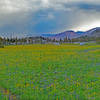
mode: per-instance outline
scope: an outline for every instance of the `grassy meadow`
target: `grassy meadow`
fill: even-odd
[[[45,45],[39,44],[35,44],[33,45],[29,45],[9,46],[5,46],[4,48],[0,48],[0,100],[100,100],[100,45],[82,45],[84,46],[76,45],[69,45],[65,44],[59,45],[53,45],[49,44]],[[9,99],[12,98],[14,99]]]

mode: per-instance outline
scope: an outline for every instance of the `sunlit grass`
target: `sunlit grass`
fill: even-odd
[[[87,46],[89,45],[84,46],[74,45],[67,45],[63,44],[58,46],[54,45],[41,45],[37,44],[39,45],[29,45],[23,46],[25,45],[15,46],[6,46],[5,48],[1,48],[0,51],[0,87],[4,88],[4,89],[8,90],[18,98],[18,100],[99,100],[100,98],[100,93],[99,89],[100,85],[100,45],[96,45],[92,46],[93,45]],[[9,97],[2,95],[2,92],[0,92],[0,100],[9,100]]]

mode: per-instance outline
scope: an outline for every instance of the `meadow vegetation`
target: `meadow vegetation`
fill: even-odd
[[[49,44],[45,45],[39,44],[35,44],[33,45],[29,45],[9,46],[5,46],[5,48],[0,48],[0,100],[9,100],[9,99],[12,95],[14,96],[14,100],[100,100],[100,45],[82,45],[84,46],[76,45],[69,45],[65,44],[59,45],[53,45]]]

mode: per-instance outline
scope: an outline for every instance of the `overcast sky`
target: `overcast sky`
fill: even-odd
[[[0,0],[0,34],[5,34],[7,35],[13,32],[18,35],[22,35],[25,33],[29,34],[38,35],[44,33],[50,33],[50,32],[54,33],[61,32],[67,30],[76,30],[74,31],[80,30],[85,31],[94,27],[100,27],[100,0]]]

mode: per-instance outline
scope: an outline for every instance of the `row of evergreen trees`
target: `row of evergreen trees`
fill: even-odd
[[[3,42],[3,38],[0,37],[0,48],[4,48]]]
[[[13,45],[24,44],[33,44],[40,43],[38,44],[42,43],[40,44],[45,43],[50,43],[48,42],[52,43],[56,42],[63,43],[68,43],[81,42],[85,42],[94,41],[99,44],[100,44],[100,37],[89,37],[85,36],[83,37],[71,39],[67,38],[67,37],[63,39],[59,39],[59,40],[47,38],[39,37],[34,37],[20,38],[20,39],[16,37],[17,38],[1,38],[0,36],[0,47],[3,47],[3,45],[8,45],[15,44]]]
[[[93,41],[97,43],[99,43],[100,41],[100,37],[91,37],[84,36],[80,37],[71,39],[66,37],[67,38],[56,40],[57,39],[50,40],[52,39],[46,39],[53,42],[58,42],[63,43],[67,42],[68,43],[81,42],[88,42]]]

